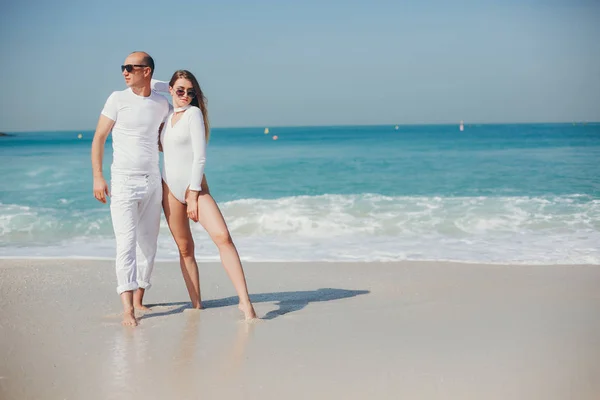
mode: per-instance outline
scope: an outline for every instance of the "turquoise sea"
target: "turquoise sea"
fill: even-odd
[[[243,260],[282,261],[342,260],[347,261],[430,260],[523,264],[600,264],[600,123],[574,124],[466,125],[462,133],[456,125],[293,127],[270,127],[270,134],[263,134],[264,128],[213,129],[209,145],[206,172],[210,187],[224,214]],[[114,246],[109,208],[93,199],[90,159],[91,131],[74,132],[29,132],[0,138],[0,163],[3,174],[0,184],[0,257],[48,257],[113,258]],[[217,250],[199,224],[193,226],[199,260],[218,260]],[[157,257],[162,260],[176,260],[176,248],[163,218]],[[105,169],[108,179],[111,156],[110,138],[106,148]]]

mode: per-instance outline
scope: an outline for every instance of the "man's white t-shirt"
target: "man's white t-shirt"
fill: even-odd
[[[101,114],[116,122],[112,130],[113,140],[113,161],[111,167],[111,174],[144,175],[160,175],[158,145],[160,125],[164,122],[170,110],[170,105],[167,99],[154,91],[147,97],[137,95],[129,88],[125,90],[112,92],[106,102]]]

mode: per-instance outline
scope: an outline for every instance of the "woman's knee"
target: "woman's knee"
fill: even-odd
[[[229,245],[233,243],[230,235],[228,231],[226,229],[225,231],[221,231],[214,233],[211,235],[212,239],[217,246],[219,247]]]
[[[194,244],[193,240],[187,239],[181,239],[176,241],[179,253],[184,258],[193,256],[194,254]]]

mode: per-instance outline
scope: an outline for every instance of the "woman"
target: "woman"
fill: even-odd
[[[174,73],[168,85],[168,90],[172,97],[174,110],[168,116],[160,135],[160,143],[164,156],[163,171],[163,209],[170,230],[178,247],[181,269],[193,307],[197,309],[202,309],[198,268],[194,253],[194,243],[190,227],[189,219],[202,225],[218,248],[222,263],[238,294],[239,300],[239,308],[244,314],[246,319],[254,319],[256,315],[249,297],[244,273],[236,247],[233,243],[225,221],[216,203],[210,193],[204,173],[206,143],[209,137],[209,127],[206,100],[196,79],[190,71],[180,70]],[[153,81],[154,90],[163,91],[166,85],[161,82]]]

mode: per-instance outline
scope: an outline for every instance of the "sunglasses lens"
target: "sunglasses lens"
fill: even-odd
[[[131,73],[133,69],[133,66],[130,64],[126,65],[122,65],[121,67],[121,70],[122,72],[126,70],[127,70],[128,73]]]
[[[179,97],[183,97],[186,93],[183,89],[178,89],[177,88],[176,93]],[[190,90],[191,91],[187,91],[187,95],[189,97],[193,99],[195,96],[196,95],[194,91]]]

